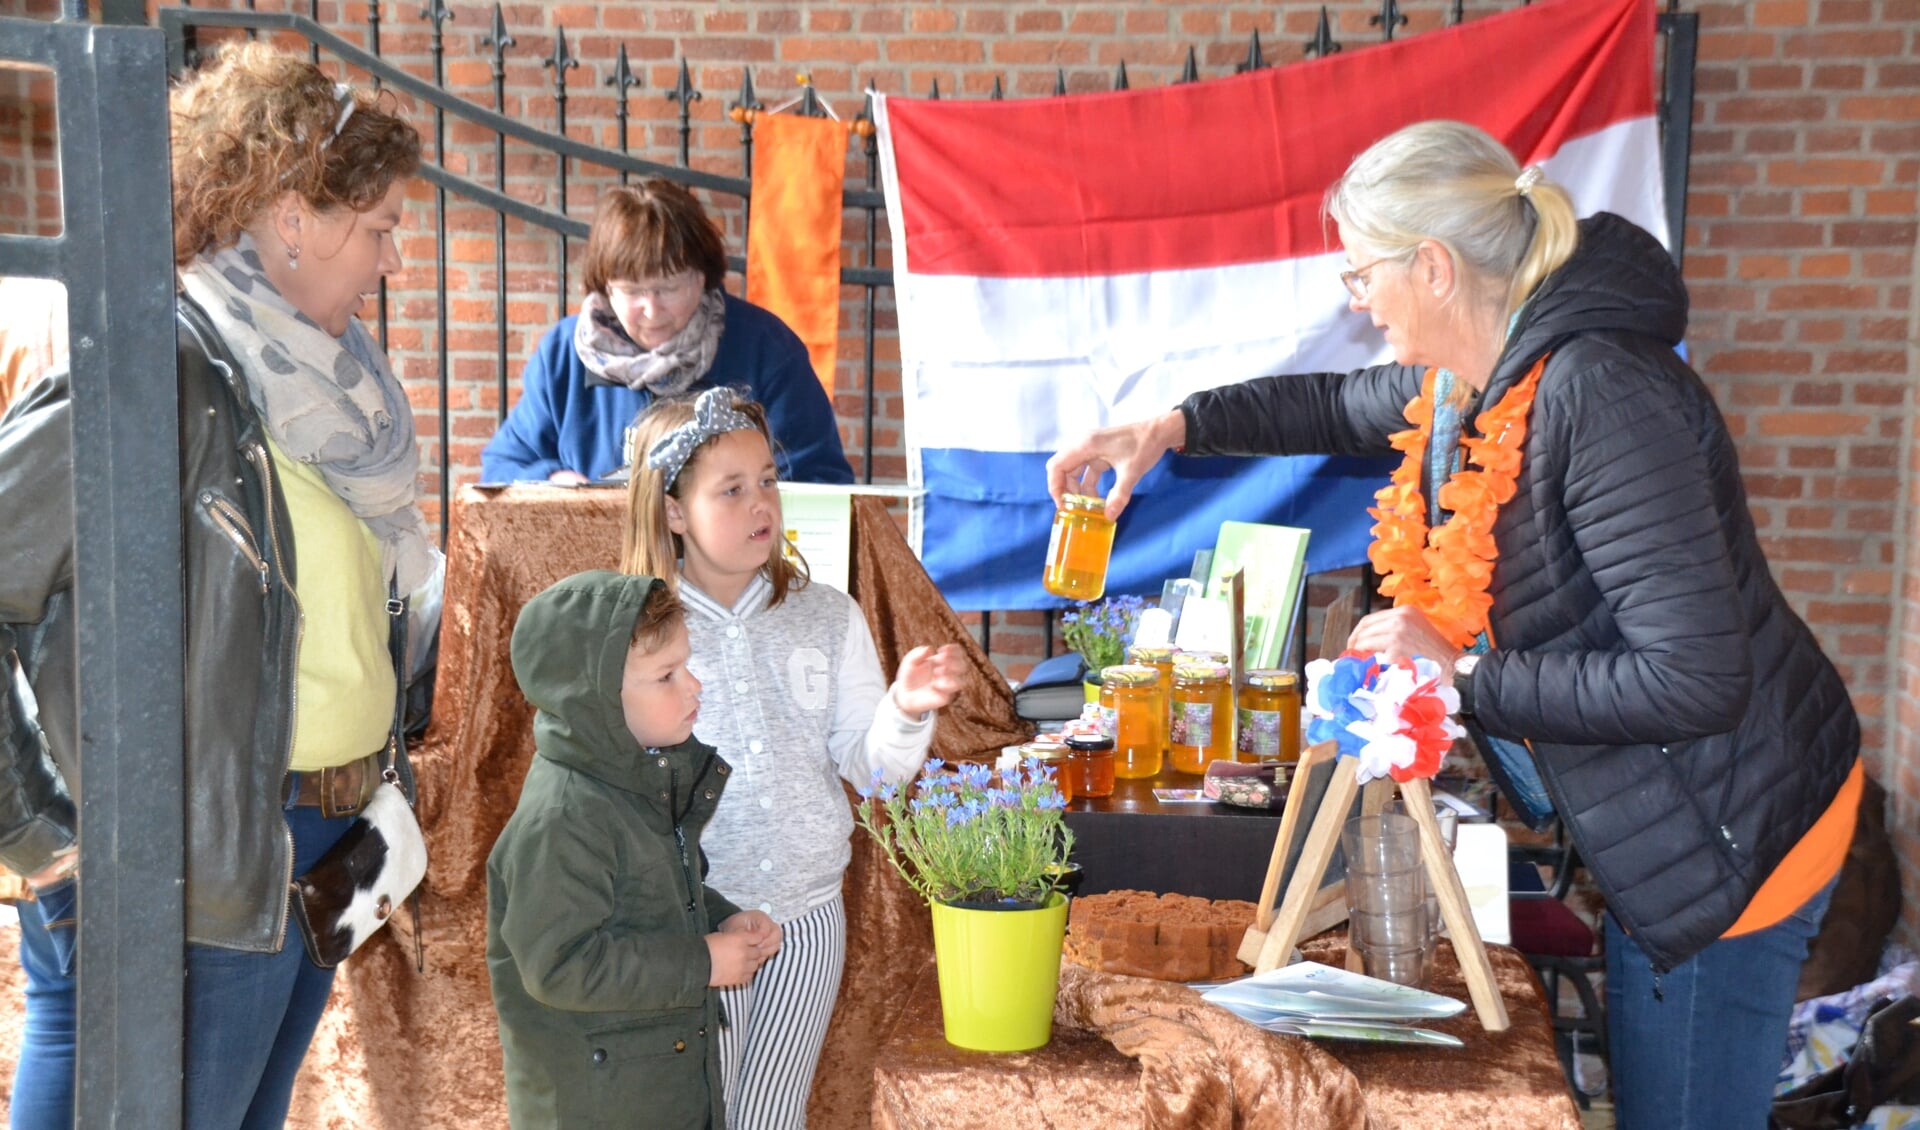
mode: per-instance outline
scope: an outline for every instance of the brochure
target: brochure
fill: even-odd
[[[1302,962],[1205,989],[1203,998],[1265,1029],[1310,1037],[1417,1043],[1455,1047],[1464,1046],[1453,1036],[1411,1027],[1407,1022],[1445,1019],[1462,1014],[1468,1006],[1460,1000],[1311,962]]]
[[[1208,600],[1226,601],[1226,581],[1235,571],[1245,571],[1245,667],[1251,669],[1281,667],[1296,608],[1310,530],[1236,521],[1222,523],[1209,574]]]

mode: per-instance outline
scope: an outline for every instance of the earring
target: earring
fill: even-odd
[[[298,245],[288,247],[286,254],[287,254],[288,266],[290,270],[297,271],[298,267],[298,260],[301,253],[301,249]]]

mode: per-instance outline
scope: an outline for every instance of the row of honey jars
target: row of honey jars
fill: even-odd
[[[1105,667],[1102,672],[1099,708],[1102,728],[1114,738],[1114,773],[1121,778],[1151,778],[1160,772],[1166,741],[1166,708],[1157,670],[1150,666],[1129,664]]]

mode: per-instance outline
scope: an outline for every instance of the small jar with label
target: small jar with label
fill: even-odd
[[[1110,796],[1114,790],[1115,778],[1114,740],[1102,733],[1082,734],[1069,735],[1066,742],[1069,752],[1069,759],[1079,767],[1074,782],[1083,789],[1080,795],[1097,798]]]
[[[1037,761],[1043,769],[1052,770],[1052,777],[1065,802],[1071,802],[1075,796],[1084,791],[1076,785],[1080,767],[1070,759],[1067,746],[1059,742],[1037,740],[1018,746],[1018,756],[1023,763],[1029,760]]]
[[[1237,761],[1270,764],[1292,764],[1298,762],[1300,750],[1302,701],[1297,676],[1292,672],[1274,669],[1259,669],[1248,672],[1238,695]]]
[[[1174,769],[1183,773],[1202,774],[1211,760],[1233,760],[1233,690],[1227,665],[1223,663],[1194,662],[1184,655],[1174,668],[1172,718],[1170,745]]]
[[[1127,663],[1152,667],[1158,672],[1161,697],[1169,712],[1164,725],[1170,731],[1171,721],[1171,710],[1172,670],[1175,653],[1174,648],[1162,646],[1131,646],[1127,652]]]
[[[1080,601],[1096,601],[1104,594],[1110,554],[1114,538],[1115,523],[1104,515],[1105,500],[1095,496],[1065,494],[1054,517],[1042,583],[1045,590],[1053,595]]]
[[[1152,667],[1141,665],[1117,665],[1103,669],[1100,707],[1103,727],[1115,741],[1115,773],[1122,778],[1148,778],[1160,773],[1165,742],[1165,701],[1161,693],[1158,672]]]

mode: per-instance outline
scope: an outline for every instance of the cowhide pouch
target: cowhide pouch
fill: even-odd
[[[384,782],[342,838],[306,873],[293,881],[292,909],[311,962],[324,969],[338,965],[383,926],[421,882],[427,867],[426,847],[417,819],[400,788]]]

